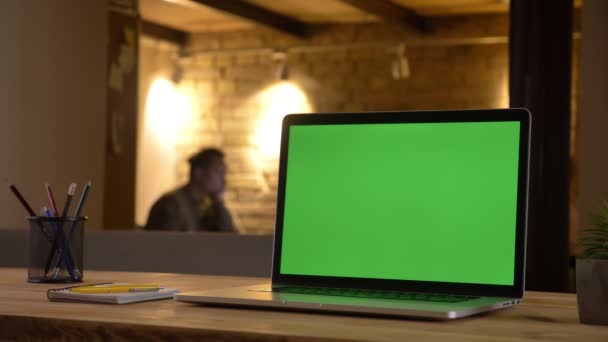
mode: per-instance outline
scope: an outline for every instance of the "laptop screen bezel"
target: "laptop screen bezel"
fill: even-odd
[[[431,293],[445,293],[469,295],[519,298],[523,297],[524,283],[529,171],[530,132],[531,122],[530,113],[525,109],[490,109],[486,110],[426,111],[346,113],[289,114],[283,119],[280,152],[278,189],[272,271],[272,284],[339,288],[368,289]],[[469,122],[505,122],[503,121],[520,122],[519,145],[518,180],[516,219],[515,255],[514,281],[513,285],[500,285],[423,281],[338,277],[280,274],[281,261],[285,196],[290,126],[297,125],[374,124],[393,123],[446,123]]]

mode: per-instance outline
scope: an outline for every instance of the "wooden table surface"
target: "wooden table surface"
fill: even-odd
[[[473,317],[452,321],[442,322],[299,312],[210,307],[189,304],[168,300],[123,305],[53,302],[46,300],[46,289],[59,287],[55,284],[32,284],[26,282],[26,270],[18,268],[0,268],[0,339],[70,339],[81,340],[86,338],[156,340],[180,338],[184,339],[243,340],[299,341],[306,340],[324,341],[329,340],[428,341],[587,341],[608,341],[608,326],[581,325],[578,321],[575,295],[550,293],[528,292],[521,305]],[[84,283],[119,282],[157,283],[187,291],[264,283],[268,279],[156,273],[86,271]]]

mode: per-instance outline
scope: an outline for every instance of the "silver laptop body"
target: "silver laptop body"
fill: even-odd
[[[267,284],[176,294],[177,301],[210,305],[270,308],[397,316],[445,320],[469,316],[519,304],[524,292],[525,246],[531,117],[526,109],[359,113],[293,114],[284,117],[282,131],[276,225],[271,283]],[[379,186],[357,186],[357,191],[349,192],[351,187],[367,180]],[[368,226],[361,222],[371,217],[379,224]],[[401,207],[390,206],[401,201],[405,204]],[[429,207],[433,210],[431,215],[424,213]],[[412,178],[402,180],[401,174]]]

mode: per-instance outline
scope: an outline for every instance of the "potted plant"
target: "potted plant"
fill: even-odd
[[[579,245],[581,248],[581,253],[579,257],[576,261],[576,277],[577,299],[580,323],[608,325],[608,201],[604,201],[599,212],[592,216],[592,227],[584,231],[582,236],[579,240]]]

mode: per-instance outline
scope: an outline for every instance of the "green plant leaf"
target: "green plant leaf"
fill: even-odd
[[[601,244],[606,242],[607,240],[608,242],[608,238],[604,237],[594,237],[593,236],[589,237],[580,238],[576,241],[580,244],[582,244],[592,242]]]
[[[591,220],[592,226],[582,231],[580,237],[577,242],[581,249],[581,256],[585,258],[604,259],[608,259],[608,200],[603,200],[599,208],[598,212],[591,214]]]
[[[590,229],[587,229],[582,231],[583,234],[593,234],[608,235],[608,229],[605,229],[594,228]]]

